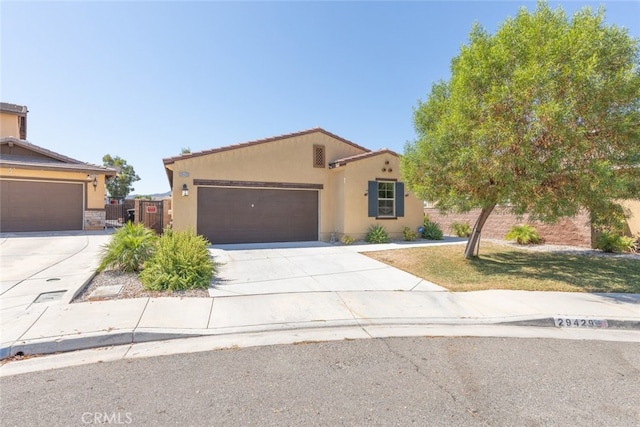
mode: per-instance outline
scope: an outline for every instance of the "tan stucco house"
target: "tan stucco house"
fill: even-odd
[[[116,174],[118,170],[82,162],[33,144],[26,140],[26,107],[14,104],[0,103],[0,232],[83,230],[103,229],[105,222],[105,179]]]
[[[214,243],[239,243],[331,240],[346,235],[363,240],[369,227],[374,224],[382,224],[392,238],[401,238],[404,225],[415,230],[423,221],[423,202],[408,192],[400,180],[399,155],[388,149],[373,151],[319,128],[163,159],[172,194],[172,225],[175,230],[193,229]]]

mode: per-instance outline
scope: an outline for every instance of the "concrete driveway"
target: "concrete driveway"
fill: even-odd
[[[4,311],[10,309],[26,309],[41,295],[44,302],[57,302],[68,303],[93,275],[98,264],[101,245],[107,243],[111,236],[111,232],[92,232],[25,233],[0,234],[0,308]]]
[[[445,291],[445,289],[415,276],[372,259],[359,252],[421,246],[465,243],[457,239],[449,239],[445,242],[397,243],[373,245],[353,245],[349,246],[333,245],[321,242],[282,243],[234,245],[219,245],[210,249],[216,261],[220,263],[218,276],[209,292],[214,297],[241,295],[253,295],[283,293],[359,291]]]

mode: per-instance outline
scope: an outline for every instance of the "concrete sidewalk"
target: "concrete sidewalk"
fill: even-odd
[[[323,243],[273,247],[221,247],[211,249],[218,261],[225,261],[219,280],[210,292],[214,298],[144,298],[68,304],[76,286],[79,290],[94,274],[100,246],[109,238],[108,234],[87,235],[81,234],[52,240],[68,243],[58,243],[47,268],[30,260],[50,255],[51,251],[20,253],[20,249],[28,246],[24,239],[41,237],[0,238],[2,257],[2,293],[0,297],[2,320],[1,358],[19,354],[43,354],[92,348],[190,337],[294,331],[310,331],[308,335],[296,334],[301,342],[323,330],[346,331],[344,338],[379,336],[383,329],[392,335],[395,327],[422,327],[426,334],[433,325],[460,326],[463,334],[469,334],[469,327],[490,327],[498,325],[541,327],[563,330],[567,319],[572,321],[571,329],[589,325],[603,339],[614,330],[625,330],[624,340],[640,342],[640,294],[599,294],[511,291],[490,291],[454,293],[359,254],[363,247],[336,246]],[[64,282],[65,296],[57,301],[33,303],[36,294],[59,288]],[[407,245],[366,245],[367,250],[380,250]],[[18,275],[19,265],[25,265],[22,279]],[[557,327],[554,318],[563,319],[563,327]],[[62,280],[46,281],[55,276]]]

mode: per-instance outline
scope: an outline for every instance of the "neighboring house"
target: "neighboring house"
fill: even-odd
[[[389,149],[372,151],[320,128],[193,153],[163,159],[172,192],[172,225],[175,230],[192,229],[208,238],[212,243],[239,243],[331,240],[346,235],[362,240],[372,224],[382,224],[392,238],[401,238],[404,225],[415,230],[423,222],[423,203],[407,191],[400,180],[398,155]]]
[[[118,173],[116,169],[85,163],[51,151],[26,141],[26,121],[27,107],[12,104],[0,103],[0,232],[45,231],[80,230],[103,229],[105,220],[104,202],[105,198],[105,179]]]
[[[627,234],[638,237],[640,237],[640,200],[625,200],[620,203],[629,215],[627,218]]]

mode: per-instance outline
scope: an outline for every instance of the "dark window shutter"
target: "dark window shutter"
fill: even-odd
[[[378,188],[377,181],[368,181],[368,217],[376,217],[378,208],[377,200]]]
[[[396,217],[404,217],[404,183],[400,182],[396,182],[395,189]]]

